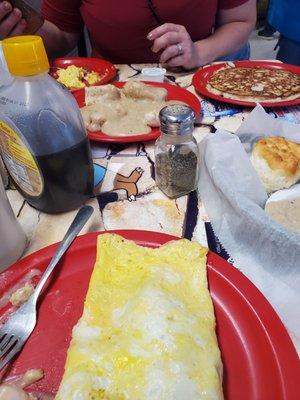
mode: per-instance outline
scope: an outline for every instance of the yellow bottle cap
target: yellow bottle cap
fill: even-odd
[[[12,75],[21,76],[30,76],[49,71],[49,64],[42,38],[39,36],[27,35],[25,36],[18,36],[5,39],[2,42],[3,51],[9,71]]]

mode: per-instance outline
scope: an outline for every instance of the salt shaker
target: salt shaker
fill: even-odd
[[[196,189],[198,178],[198,163],[199,155],[197,143],[193,136],[195,114],[193,110],[188,106],[180,104],[172,104],[163,108],[159,114],[161,134],[155,144],[155,178],[157,186],[170,198],[176,198],[187,194]]]
[[[22,254],[25,248],[26,244],[26,238],[25,234],[15,216],[7,198],[1,177],[0,175],[0,273],[11,264],[17,260]]]

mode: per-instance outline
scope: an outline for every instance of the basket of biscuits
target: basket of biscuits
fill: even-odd
[[[295,304],[299,303],[300,279],[299,263],[300,257],[300,127],[281,118],[273,118],[258,104],[243,122],[235,134],[220,130],[207,136],[200,144],[201,165],[198,189],[201,203],[204,207],[214,233],[232,259],[233,264],[241,270],[261,291],[273,305],[291,332],[299,332],[300,326],[295,318],[293,306],[288,308],[284,304]]]
[[[271,116],[267,115],[262,107],[258,106],[252,112],[247,120],[242,124],[237,133],[240,139],[248,151],[252,165],[254,168],[268,195],[268,198],[265,204],[265,211],[275,220],[287,228],[300,234],[300,128],[295,124],[288,123],[281,119],[273,119]]]

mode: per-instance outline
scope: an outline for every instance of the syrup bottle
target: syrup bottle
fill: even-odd
[[[93,185],[93,167],[90,148],[83,123],[79,108],[72,94],[48,74],[49,64],[42,40],[39,36],[32,36],[28,35],[8,38],[2,41],[3,52],[10,73],[14,79],[9,84],[0,87],[0,149],[6,167],[16,187],[29,203],[34,207],[44,212],[53,213],[65,212],[79,207],[86,199],[92,195]]]

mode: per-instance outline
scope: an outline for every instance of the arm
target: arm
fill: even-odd
[[[200,66],[211,62],[221,57],[232,53],[240,49],[247,41],[251,32],[254,29],[256,21],[256,0],[249,0],[242,5],[232,9],[222,10],[219,11],[217,17],[217,27],[213,35],[206,39],[195,43],[199,59],[198,64]]]
[[[64,56],[72,50],[73,50],[77,43],[79,39],[79,33],[73,33],[65,32],[61,30],[55,25],[49,21],[45,21],[43,25],[37,33],[39,35],[43,38],[44,42],[49,58],[59,57],[60,56]]]
[[[160,26],[149,33],[148,39],[153,40],[152,51],[157,52],[162,51],[160,62],[165,63],[171,67],[182,66],[187,69],[195,68],[211,62],[225,55],[232,53],[242,47],[246,42],[255,25],[256,19],[256,0],[249,0],[240,6],[230,9],[219,10],[216,21],[217,25],[215,31],[210,37],[193,43],[185,27],[173,24],[165,24]]]
[[[42,36],[49,57],[55,57],[64,55],[71,51],[77,44],[79,37],[79,33],[70,33],[62,31],[56,25],[46,20],[43,25],[36,34]],[[10,3],[6,1],[3,2],[0,0],[0,40],[10,36],[22,35],[26,27],[26,21],[22,18],[22,14],[20,10],[12,7]]]

